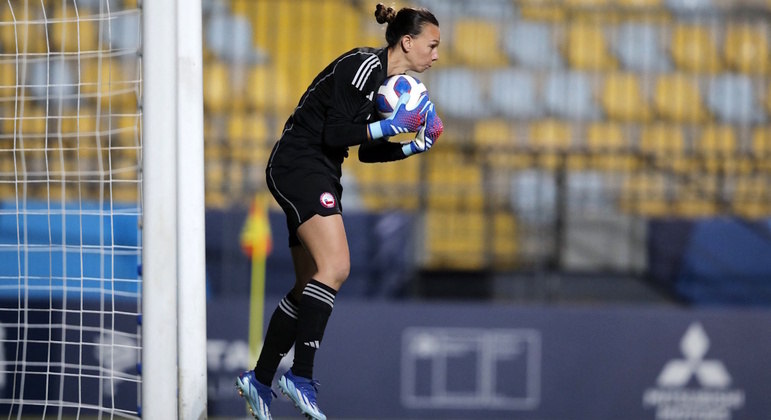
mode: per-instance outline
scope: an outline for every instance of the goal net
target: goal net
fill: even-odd
[[[142,140],[141,131],[141,14],[135,0],[1,0],[0,13],[0,415],[10,418],[79,416],[138,418],[140,409],[141,301]]]

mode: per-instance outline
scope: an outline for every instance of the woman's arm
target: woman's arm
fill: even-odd
[[[406,156],[402,150],[402,146],[400,143],[390,142],[385,139],[378,139],[362,143],[358,150],[358,156],[360,161],[365,163],[388,162],[404,159]]]

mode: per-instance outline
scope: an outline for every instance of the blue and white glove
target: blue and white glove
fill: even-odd
[[[425,121],[418,131],[415,139],[408,143],[403,144],[402,149],[403,153],[407,156],[424,152],[430,149],[443,131],[443,124],[439,116],[435,114],[433,103],[431,103],[426,115]]]
[[[397,134],[417,131],[425,121],[425,113],[430,103],[428,96],[424,96],[416,107],[412,110],[407,110],[405,105],[411,95],[404,93],[399,98],[394,108],[395,112],[388,118],[368,124],[368,129],[372,140],[384,137],[389,137]]]

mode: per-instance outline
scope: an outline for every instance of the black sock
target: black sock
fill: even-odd
[[[289,292],[279,303],[272,315],[265,335],[264,342],[259,358],[254,369],[256,379],[263,384],[267,386],[271,386],[273,378],[283,356],[288,353],[295,341],[297,334],[298,302]]]
[[[320,346],[326,325],[333,308],[336,292],[335,290],[313,279],[305,287],[299,304],[297,338],[295,344],[294,362],[291,370],[294,375],[313,379],[313,363],[316,351]]]

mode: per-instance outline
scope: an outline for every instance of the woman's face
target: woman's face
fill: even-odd
[[[428,23],[423,25],[423,29],[419,35],[415,36],[406,35],[410,47],[407,55],[410,65],[410,70],[421,73],[431,67],[434,61],[438,60],[438,48],[440,41],[440,30],[438,26]]]

